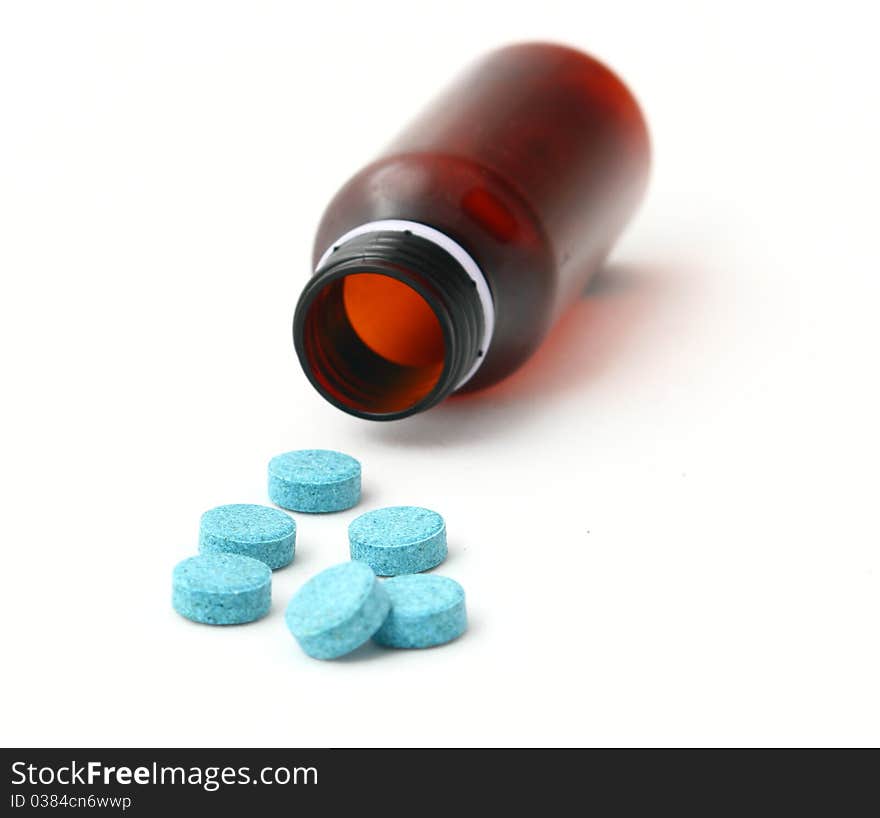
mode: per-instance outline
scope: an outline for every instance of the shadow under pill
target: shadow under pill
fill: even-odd
[[[378,645],[370,639],[368,641],[350,653],[330,661],[337,663],[356,663],[364,661],[372,661],[382,656],[389,654],[391,651]]]

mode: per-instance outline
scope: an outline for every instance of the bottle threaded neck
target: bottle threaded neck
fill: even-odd
[[[305,287],[296,308],[293,325],[294,345],[303,369],[316,389],[330,402],[355,416],[380,420],[399,419],[431,407],[453,393],[480,357],[485,318],[476,285],[459,262],[443,247],[409,231],[376,231],[357,235],[335,246]]]

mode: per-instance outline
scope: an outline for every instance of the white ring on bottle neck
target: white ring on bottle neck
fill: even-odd
[[[478,265],[462,246],[441,231],[424,224],[407,220],[389,219],[365,223],[350,230],[331,243],[321,257],[316,267],[315,273],[324,265],[334,250],[352,238],[366,233],[383,231],[400,232],[408,232],[430,241],[444,250],[455,259],[475,284],[484,319],[484,329],[477,357],[473,365],[456,386],[456,390],[460,388],[474,376],[485,358],[494,332],[495,318],[494,303],[488,283]]]

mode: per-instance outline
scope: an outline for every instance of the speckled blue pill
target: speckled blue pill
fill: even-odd
[[[239,624],[253,621],[267,614],[271,605],[271,571],[265,563],[255,559],[237,554],[219,553],[215,554],[201,554],[183,561],[174,568],[172,582],[172,604],[175,610],[183,616],[194,621],[207,624]]]
[[[234,553],[260,560],[273,569],[285,566],[293,560],[295,551],[296,523],[289,515],[277,509],[253,504],[231,504],[217,507],[204,513],[200,522],[199,547],[201,553]]]
[[[382,583],[390,599],[391,605],[389,614],[382,626],[373,636],[373,640],[380,645],[398,648],[425,648],[447,643],[462,635],[467,627],[467,620],[464,591],[457,581],[442,576],[417,574],[392,577]]]
[[[397,506],[378,509],[359,516],[349,526],[350,551],[352,559],[366,563],[380,576],[391,576],[416,573],[429,569],[441,563],[447,556],[446,532],[444,520],[438,513],[425,508],[410,506]]]
[[[299,450],[285,453],[272,458],[268,468],[269,479],[268,490],[271,501],[284,509],[310,513],[341,511],[356,505],[360,498],[361,482],[361,465],[355,458],[339,452],[328,450]]]
[[[333,659],[349,653],[367,641],[380,628],[388,613],[390,604],[388,594],[367,565],[356,562],[347,562],[327,569],[307,581],[291,600],[286,611],[286,624],[307,655],[320,659]]]

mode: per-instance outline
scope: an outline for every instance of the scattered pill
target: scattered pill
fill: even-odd
[[[272,458],[269,464],[269,498],[277,505],[286,509],[304,512],[328,512],[344,510],[356,505],[360,498],[361,480],[361,465],[356,459],[343,453],[327,450],[301,450],[282,454]]]
[[[209,624],[239,624],[257,620],[268,613],[271,603],[271,570],[264,562],[237,554],[218,553],[214,554],[202,554],[184,560],[174,568],[172,602],[174,609],[183,616],[194,621]]]
[[[320,659],[333,659],[349,653],[367,641],[380,627],[388,614],[390,603],[385,589],[368,566],[359,562],[347,562],[327,569],[307,581],[291,600],[286,611],[287,626],[307,655]]]
[[[382,626],[373,636],[373,640],[380,645],[398,648],[426,648],[450,642],[463,634],[467,626],[467,620],[464,591],[459,583],[447,577],[421,574],[412,574],[390,578],[382,583],[390,599],[391,606],[388,616]]]
[[[234,553],[260,560],[273,569],[281,568],[293,560],[295,551],[296,523],[288,514],[270,507],[251,504],[232,504],[220,506],[203,513],[200,524],[199,545],[200,553]]]
[[[391,576],[416,573],[432,568],[442,562],[447,556],[446,532],[443,518],[435,512],[424,508],[410,506],[385,507],[368,512],[356,518],[349,526],[350,551],[352,559],[366,563],[380,576]]]

